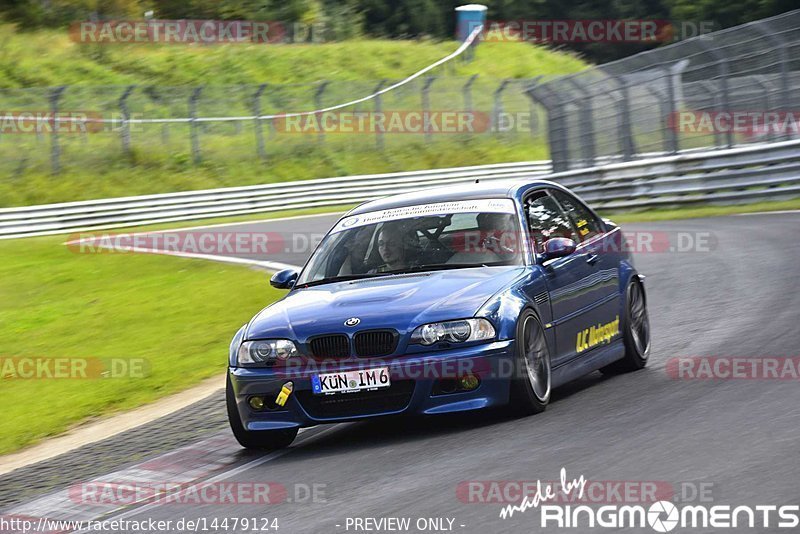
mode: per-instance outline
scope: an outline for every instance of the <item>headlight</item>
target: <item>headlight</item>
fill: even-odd
[[[411,337],[411,344],[431,345],[440,342],[460,343],[470,341],[476,341],[490,339],[496,335],[495,329],[488,320],[480,318],[481,319],[469,319],[427,324],[421,326],[414,330]]]
[[[241,365],[272,364],[277,360],[286,360],[296,355],[297,351],[296,347],[292,341],[283,339],[277,339],[273,340],[260,340],[244,342],[239,348],[237,362]]]

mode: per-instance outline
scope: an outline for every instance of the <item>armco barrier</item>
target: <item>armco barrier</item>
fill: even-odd
[[[343,177],[220,189],[0,209],[0,239],[62,233],[87,229],[100,229],[302,208],[336,206],[355,203],[383,196],[441,185],[457,185],[490,180],[550,179],[569,187],[594,206],[606,210],[617,210],[721,201],[751,201],[800,196],[800,140],[712,151],[689,151],[672,156],[657,157],[552,174],[548,162],[526,162],[385,174]]]

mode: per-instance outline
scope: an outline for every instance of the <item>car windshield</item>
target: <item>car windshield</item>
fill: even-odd
[[[482,199],[473,201],[462,201],[406,207],[354,215],[340,220],[318,247],[297,282],[298,287],[351,279],[419,271],[450,269],[483,266],[514,265],[522,263],[518,225],[514,202],[510,199]]]

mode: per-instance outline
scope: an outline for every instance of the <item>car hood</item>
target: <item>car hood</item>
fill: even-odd
[[[402,334],[421,324],[445,320],[472,317],[489,298],[523,274],[525,268],[518,266],[456,269],[371,278],[327,284],[294,290],[283,299],[261,311],[248,326],[247,339],[286,338],[303,341],[310,336],[327,333],[386,328],[394,328]],[[346,327],[343,322],[354,317],[361,320],[355,328]]]

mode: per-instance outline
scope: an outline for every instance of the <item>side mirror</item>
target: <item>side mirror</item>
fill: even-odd
[[[277,289],[291,289],[294,285],[297,279],[299,273],[294,269],[286,269],[275,273],[270,280],[270,285]]]
[[[575,252],[577,246],[573,239],[556,237],[548,240],[544,243],[544,252],[543,256],[545,261],[568,256]]]

